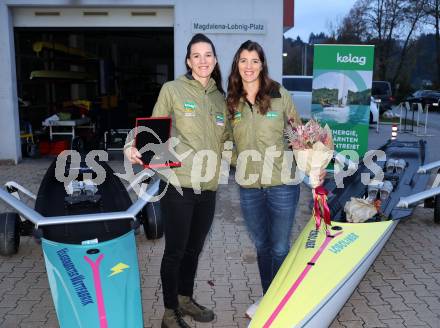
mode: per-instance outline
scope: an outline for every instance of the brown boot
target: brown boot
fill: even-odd
[[[184,320],[182,316],[182,313],[177,309],[169,309],[165,308],[165,310],[161,326],[161,328],[191,328]]]
[[[195,321],[202,322],[211,322],[214,318],[214,312],[211,310],[203,306],[198,304],[192,297],[186,296],[178,295],[179,306],[179,310],[180,310],[182,314],[191,316]]]

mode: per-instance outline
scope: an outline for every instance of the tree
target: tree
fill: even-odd
[[[403,8],[404,16],[404,21],[402,22],[405,32],[406,36],[402,45],[398,62],[396,69],[394,70],[394,74],[391,80],[392,84],[395,85],[400,75],[408,53],[408,51],[412,43],[413,37],[418,28],[419,24],[425,16],[425,11],[427,0],[407,0],[407,4],[405,8]]]
[[[404,9],[406,6],[406,0],[359,0],[365,10],[364,17],[367,28],[371,36],[371,40],[376,46],[377,77],[382,80],[387,80],[389,76],[389,70],[387,69],[391,64],[391,55],[395,49],[395,40],[399,38],[399,32],[405,18]]]
[[[426,0],[425,12],[428,17],[428,21],[434,26],[435,30],[435,40],[436,62],[436,66],[437,66],[435,83],[437,88],[440,87],[440,31],[439,33],[440,25],[439,27],[440,21],[440,0]]]
[[[369,34],[365,19],[364,18],[364,14],[366,10],[364,2],[356,2],[353,7],[350,11],[347,16],[344,17],[339,27],[336,28],[336,33],[335,37],[339,43],[356,44],[366,42],[369,38]]]
[[[393,86],[398,80],[407,59],[408,51],[413,42],[422,20],[425,15],[425,10],[427,1],[440,1],[440,0],[358,0],[353,7],[350,12],[343,20],[341,25],[338,29],[338,34],[337,38],[338,42],[351,43],[367,43],[375,45],[375,57],[376,61],[375,74],[377,79],[393,81]]]
[[[435,34],[423,34],[418,37],[418,39],[414,42],[414,46],[410,50],[408,56],[409,60],[408,61],[411,69],[409,75],[411,79],[411,85],[417,88],[423,88],[424,84],[435,81],[435,77],[438,72],[432,68],[437,66],[436,65],[435,38]]]
[[[287,56],[283,57],[283,75],[302,75],[302,68],[303,54],[302,50],[304,46],[304,42],[298,37],[295,41],[289,38],[288,39],[284,38],[283,41],[283,53],[287,53]]]

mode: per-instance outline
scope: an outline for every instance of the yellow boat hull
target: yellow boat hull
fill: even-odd
[[[329,229],[329,233],[335,237],[327,237],[323,229],[316,231],[313,217],[297,239],[262,301],[249,327],[253,328],[324,327],[329,325],[350,296],[377,256],[393,231],[398,221],[389,221],[370,223],[348,223],[332,222],[332,228],[339,226],[340,230]]]

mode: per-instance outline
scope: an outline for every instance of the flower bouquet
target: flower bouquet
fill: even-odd
[[[322,217],[327,225],[330,225],[330,211],[327,205],[327,191],[320,184],[320,176],[331,160],[333,156],[334,147],[332,133],[327,124],[323,128],[316,120],[311,119],[304,125],[295,126],[291,123],[287,128],[285,132],[290,145],[291,145],[296,162],[298,168],[306,174],[309,178],[310,184],[313,188],[314,206],[313,212],[316,222],[317,230],[320,226]]]

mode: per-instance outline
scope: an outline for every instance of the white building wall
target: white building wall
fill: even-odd
[[[13,35],[13,28],[14,24],[12,12],[16,13],[26,7],[39,8],[126,8],[174,8],[174,49],[175,77],[185,72],[185,64],[186,46],[194,33],[192,26],[193,22],[210,23],[237,23],[254,21],[265,25],[265,34],[239,33],[206,33],[215,44],[219,61],[223,76],[223,83],[225,88],[233,56],[240,44],[249,39],[259,42],[264,48],[268,60],[270,76],[281,83],[282,71],[283,0],[270,1],[264,0],[226,0],[218,1],[196,0],[49,0],[42,1],[28,0],[0,0],[0,72],[2,79],[0,86],[0,160],[10,159],[17,162],[21,159],[18,116]],[[46,16],[47,26],[56,26],[55,19],[52,23]],[[142,24],[131,21],[126,26]],[[106,26],[105,21],[101,20],[98,26]],[[120,20],[113,26],[121,26]],[[113,20],[109,19],[109,28]]]
[[[15,59],[14,41],[13,34],[12,17],[9,8],[4,4],[0,2],[0,75],[1,79],[0,88],[0,160],[11,160],[17,163],[21,158],[21,151],[19,131],[18,108]]]
[[[258,42],[263,46],[269,65],[269,73],[274,80],[281,82],[282,72],[283,5],[283,0],[270,1],[264,0],[233,0],[219,1],[191,0],[177,1],[175,7],[175,50],[175,69],[176,77],[185,71],[184,61],[185,63],[186,45],[193,35],[192,26],[193,22],[197,21],[209,23],[238,23],[241,21],[249,21],[264,22],[266,27],[266,34],[217,34],[205,33],[213,42],[216,48],[219,62],[223,77],[223,84],[226,85],[227,80],[230,70],[233,57],[236,51],[242,43],[249,39]]]

